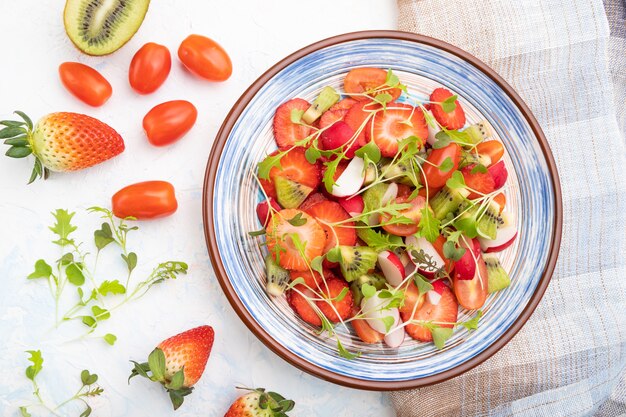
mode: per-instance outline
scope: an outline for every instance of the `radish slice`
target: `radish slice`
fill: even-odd
[[[387,331],[385,324],[382,319],[386,317],[393,317],[394,322],[390,330],[397,326],[400,321],[399,312],[397,308],[383,309],[389,302],[389,299],[382,299],[378,297],[381,291],[377,291],[373,296],[362,300],[361,305],[366,321],[371,328],[386,335]]]
[[[401,321],[384,336],[384,341],[386,345],[392,348],[396,348],[400,346],[403,342],[405,338],[405,332],[404,328],[399,328]]]
[[[498,252],[503,250],[507,248],[512,244],[515,239],[517,235],[517,228],[514,226],[506,226],[497,230],[496,238],[492,240],[482,238],[478,238],[480,245],[482,251],[487,253],[494,252]]]
[[[406,275],[404,266],[399,258],[395,253],[388,251],[383,251],[378,254],[378,263],[380,268],[388,282],[393,286],[396,287],[402,283]]]
[[[337,197],[346,197],[357,193],[363,184],[365,178],[364,167],[364,161],[361,157],[356,157],[350,161],[345,169],[337,179],[333,186],[331,194]]]
[[[418,264],[409,251],[409,255],[418,268],[420,272],[429,277],[433,275],[438,270],[445,266],[445,262],[438,253],[434,247],[429,241],[422,237],[418,238],[414,236],[408,236],[405,241],[406,245],[414,247],[417,250],[423,250],[425,254],[431,258],[434,267],[430,267],[422,264]]]
[[[364,207],[364,203],[362,195],[356,195],[352,197],[344,197],[337,200],[338,202],[351,217],[355,217],[363,213]]]
[[[429,303],[433,305],[438,305],[441,299],[441,296],[437,291],[431,290],[427,292],[427,295]]]
[[[428,136],[427,141],[432,147],[436,141],[436,134],[440,132],[442,130],[441,129],[437,123],[435,121],[435,126],[432,126],[428,125]],[[434,116],[430,110],[426,112],[429,113],[433,120],[434,120]]]

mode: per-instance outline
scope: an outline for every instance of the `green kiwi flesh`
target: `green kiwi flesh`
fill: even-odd
[[[381,290],[385,288],[387,281],[382,275],[374,273],[362,275],[353,281],[350,286],[351,291],[353,295],[354,305],[360,306],[361,302],[363,298],[362,287],[365,283],[371,285],[377,289],[375,290]]]
[[[488,276],[488,292],[491,293],[499,291],[506,288],[510,285],[510,278],[508,274],[501,265],[498,259],[495,255],[489,254],[484,254],[483,257],[485,264],[487,268]]]
[[[439,220],[443,220],[450,213],[455,213],[469,194],[469,191],[464,188],[453,189],[446,186],[438,192],[431,201],[430,204],[435,216]]]
[[[64,24],[66,33],[75,46],[86,54],[99,56],[109,54],[116,51],[129,41],[141,26],[151,0],[67,0],[64,12]]]
[[[308,196],[313,190],[312,188],[290,180],[282,176],[278,176],[274,179],[274,183],[276,190],[278,203],[284,208],[297,208]]]
[[[319,117],[333,105],[339,101],[340,96],[335,89],[329,86],[325,86],[322,90],[319,95],[312,104],[302,116],[302,120],[307,124],[311,124],[316,121]]]
[[[273,296],[279,296],[283,294],[290,280],[290,275],[288,271],[277,264],[272,256],[273,255],[267,255],[265,259],[266,275],[266,289],[267,293]]]
[[[339,246],[340,254],[341,254],[340,267],[342,273],[347,282],[352,282],[375,267],[378,255],[375,249],[367,246]]]

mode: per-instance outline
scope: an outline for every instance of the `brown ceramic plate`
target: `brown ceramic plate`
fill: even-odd
[[[561,233],[562,210],[560,188],[556,168],[547,142],[537,122],[523,101],[507,83],[491,69],[470,54],[439,40],[414,34],[392,31],[368,31],[341,35],[312,44],[283,59],[254,82],[233,107],[219,131],[209,158],[204,185],[203,212],[205,233],[210,257],[223,291],[239,316],[252,332],[271,350],[298,368],[332,382],[356,388],[375,390],[400,390],[437,383],[456,376],[480,364],[504,346],[524,325],[543,296],[556,263]],[[509,172],[507,190],[507,210],[516,217],[519,233],[514,245],[500,254],[500,261],[510,273],[512,286],[491,296],[482,309],[484,314],[478,329],[471,333],[458,328],[443,350],[436,350],[431,343],[421,343],[408,339],[397,349],[361,343],[349,329],[337,328],[337,335],[348,350],[361,352],[360,356],[351,360],[345,359],[338,354],[336,341],[317,334],[315,329],[301,321],[291,310],[283,297],[271,298],[264,291],[265,276],[263,263],[264,249],[248,232],[260,228],[254,209],[262,198],[253,176],[256,164],[275,148],[271,127],[273,113],[278,105],[294,97],[312,100],[325,84],[340,88],[343,77],[350,69],[365,66],[391,68],[414,94],[428,94],[435,86],[443,85],[458,94],[470,122],[486,119],[492,126],[495,137],[504,143],[506,149],[505,162]],[[460,311],[460,319],[472,318],[474,311]]]

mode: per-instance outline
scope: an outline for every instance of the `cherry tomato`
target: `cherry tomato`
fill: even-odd
[[[138,50],[132,59],[129,70],[129,83],[134,90],[141,94],[148,94],[153,92],[159,88],[168,77],[171,67],[171,56],[167,47],[154,43],[147,43]]]
[[[452,143],[440,149],[433,149],[431,153],[427,158],[427,162],[423,164],[423,184],[433,189],[437,189],[443,187],[448,179],[452,176],[453,172],[457,170],[461,156],[461,147],[455,143]],[[445,172],[439,169],[439,167],[449,156],[453,163],[453,168]]]
[[[106,102],[112,94],[112,88],[109,82],[96,70],[86,65],[75,62],[64,62],[59,67],[59,74],[62,82],[66,89],[79,99],[89,105],[96,107],[100,106]]]
[[[486,266],[479,251],[476,255],[477,261],[476,275],[470,280],[458,280],[456,273],[454,274],[453,283],[454,292],[460,305],[470,310],[481,308],[484,304],[488,294],[488,274]]]
[[[356,319],[351,321],[351,323],[357,335],[363,342],[368,344],[372,344],[380,342],[384,339],[384,335],[371,328],[364,319]],[[356,315],[358,312],[358,308],[353,308],[353,315]]]
[[[115,216],[119,218],[125,218],[131,216],[139,220],[151,219],[168,216],[175,212],[178,206],[174,188],[170,183],[163,181],[147,181],[133,184],[123,188],[114,194],[112,198],[112,209]]]
[[[364,93],[385,85],[387,75],[387,71],[379,68],[355,68],[348,72],[344,80],[344,89],[346,93]],[[382,89],[373,94],[389,93],[394,101],[401,95],[401,90],[397,88],[391,88],[387,89]],[[366,100],[367,97],[360,95],[354,95],[353,98],[357,100]]]
[[[211,39],[200,35],[193,34],[184,39],[178,50],[178,54],[179,58],[187,69],[193,73],[201,77],[211,81],[225,81],[232,75],[232,64],[230,58],[226,52],[221,46]]]
[[[420,295],[419,291],[417,287],[413,282],[413,280],[410,280],[407,285],[402,287],[404,294],[404,298],[402,306],[399,309],[400,312],[404,314],[411,315],[415,311],[416,311],[423,305],[424,301],[424,297]]]
[[[422,214],[421,210],[426,206],[426,199],[420,196],[416,196],[412,201],[407,201],[403,198],[396,198],[394,203],[408,203],[412,206],[400,212],[402,216],[407,218],[412,221],[412,223],[398,224],[386,224],[381,227],[386,231],[391,234],[399,236],[410,236],[418,231],[418,224],[421,219]],[[381,223],[389,222],[392,217],[387,214],[381,216]]]
[[[498,162],[502,157],[504,153],[504,148],[501,142],[494,140],[490,140],[479,143],[476,147],[476,151],[481,155],[485,155],[489,157],[491,161],[490,166]]]
[[[188,101],[180,100],[176,100],[160,104],[151,109],[145,116],[143,120],[143,127],[150,143],[156,146],[164,146],[175,142],[187,133],[192,128],[196,121],[197,117],[197,111],[194,105]]]
[[[446,242],[446,238],[441,235],[440,234],[432,244],[434,248],[442,259],[443,259],[445,263],[445,267],[446,271],[450,274],[454,267],[454,261],[451,260],[445,257],[443,247]]]
[[[495,196],[493,201],[497,203],[500,207],[500,213],[504,210],[506,203],[506,196],[502,193],[500,193]]]
[[[495,180],[489,172],[472,172],[475,166],[471,165],[460,170],[468,187],[478,192],[471,191],[468,197],[470,199],[475,199],[481,196],[477,192],[484,194],[489,194],[495,190]]]

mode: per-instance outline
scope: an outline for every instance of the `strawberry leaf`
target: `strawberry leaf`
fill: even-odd
[[[156,381],[163,381],[165,373],[165,357],[164,352],[160,349],[156,347],[150,354],[148,358],[148,365],[150,370],[152,374],[152,379]]]
[[[168,385],[168,388],[174,390],[178,390],[182,388],[183,387],[184,379],[184,367],[178,371],[173,375],[172,379]]]
[[[18,115],[23,119],[27,126],[29,130],[32,130],[33,128],[33,122],[24,112],[17,110],[13,112]]]

